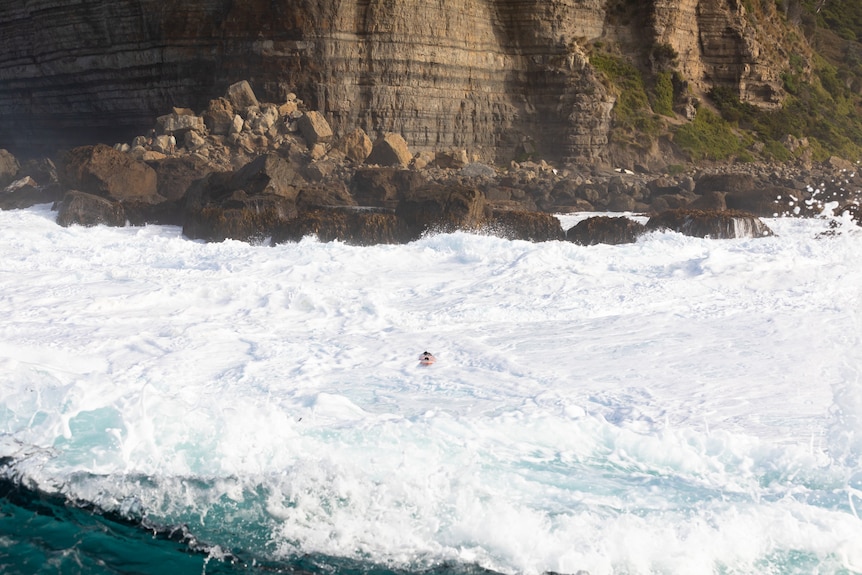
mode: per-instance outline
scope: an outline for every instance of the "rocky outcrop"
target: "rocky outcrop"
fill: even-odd
[[[756,238],[773,235],[771,229],[757,217],[745,212],[729,211],[714,211],[683,209],[665,211],[650,218],[646,225],[647,230],[670,230],[694,237],[721,239],[746,238]]]
[[[66,193],[58,208],[57,224],[66,227],[74,224],[90,227],[98,225],[104,225],[118,227],[124,226],[126,222],[125,212],[121,202],[92,194],[73,190]]]
[[[538,242],[561,240],[566,237],[558,218],[550,214],[538,212],[519,210],[493,210],[484,229],[495,236],[513,240],[520,240]]]
[[[645,232],[645,225],[624,216],[613,217],[603,216],[593,216],[580,221],[566,232],[566,239],[580,245],[588,246],[600,244],[608,244],[613,245],[633,243]]]
[[[408,239],[415,239],[427,232],[451,232],[459,230],[478,230],[486,223],[485,198],[483,194],[474,188],[458,185],[429,184],[407,194],[401,200],[396,209],[396,215],[403,221],[408,233]]]
[[[276,155],[263,155],[235,172],[214,172],[192,184],[185,196],[183,233],[188,237],[216,241],[231,239],[247,241],[260,241],[272,235],[277,227],[284,222],[297,216],[296,200],[304,182],[289,163]]]
[[[68,189],[73,189],[118,201],[135,200],[157,203],[165,199],[157,194],[157,183],[156,172],[146,164],[135,160],[129,155],[102,144],[91,146],[85,146],[73,149],[65,157],[60,178],[62,184]]]
[[[150,130],[153,118],[176,105],[197,112],[165,118],[177,140],[198,138],[202,122],[212,134],[226,136],[237,129],[237,117],[259,106],[256,97],[288,107],[297,95],[331,127],[335,139],[359,127],[374,139],[391,132],[402,135],[413,152],[467,149],[471,160],[500,161],[523,155],[591,164],[608,161],[609,134],[615,101],[590,64],[588,54],[596,40],[616,45],[638,63],[651,45],[672,47],[679,54],[679,70],[695,87],[730,86],[747,102],[772,105],[782,97],[776,82],[780,62],[759,28],[751,24],[741,3],[734,0],[702,0],[629,2],[597,0],[401,0],[397,3],[362,0],[296,0],[288,3],[257,0],[193,0],[167,3],[160,0],[93,0],[83,3],[44,0],[0,5],[0,144],[30,152],[42,148],[124,140]],[[320,140],[329,137],[315,129],[310,138]],[[226,97],[213,103],[210,98],[229,89]],[[270,113],[259,109],[264,122]]]
[[[299,241],[305,237],[312,236],[323,242],[340,241],[354,245],[369,245],[399,243],[404,241],[408,234],[403,222],[391,211],[365,208],[328,207],[304,211],[294,218],[282,223],[275,231],[271,239],[274,244]]]
[[[60,187],[55,184],[41,185],[34,180],[32,176],[24,176],[0,190],[0,210],[19,209],[26,208],[37,204],[52,203],[58,200],[62,194]]]

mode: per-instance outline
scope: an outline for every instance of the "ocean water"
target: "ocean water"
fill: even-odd
[[[432,235],[404,246],[355,247],[312,239],[273,247],[233,242],[207,244],[184,239],[178,227],[61,228],[47,206],[0,213],[0,571],[11,574],[70,573],[573,574],[862,574],[862,229],[843,221],[833,230],[826,219],[769,219],[775,237],[715,241],[656,231],[631,245],[582,247],[564,242],[530,243],[464,233]],[[419,366],[418,355],[427,349],[438,357],[433,366]],[[579,216],[560,216],[568,228]]]

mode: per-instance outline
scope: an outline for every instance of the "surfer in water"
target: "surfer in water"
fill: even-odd
[[[419,359],[420,365],[430,365],[436,362],[436,358],[429,352],[425,351],[420,355]]]

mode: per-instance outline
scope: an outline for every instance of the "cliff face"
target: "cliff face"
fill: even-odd
[[[531,149],[548,158],[591,162],[605,159],[614,101],[591,68],[584,51],[596,39],[634,38],[627,49],[638,60],[653,43],[671,45],[679,55],[679,69],[698,89],[720,84],[737,88],[743,100],[769,106],[779,101],[778,72],[736,0],[656,0],[640,3],[638,19],[619,18],[632,3],[625,0],[171,0],[30,0],[0,5],[0,147],[32,151],[37,146],[67,145],[90,140],[112,141],[148,131],[155,117],[178,105],[200,110],[231,83],[247,78],[263,100],[281,102],[289,92],[296,92],[310,107],[324,113],[338,134],[360,126],[372,135],[389,131],[401,133],[414,150],[462,147],[485,159],[504,160]]]

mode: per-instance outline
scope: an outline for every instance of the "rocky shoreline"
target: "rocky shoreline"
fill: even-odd
[[[54,201],[60,225],[122,225],[167,224],[182,226],[185,236],[209,241],[236,240],[274,243],[296,241],[307,235],[362,245],[408,242],[431,230],[479,230],[513,239],[536,241],[567,239],[586,245],[635,241],[646,229],[667,228],[702,237],[762,236],[771,233],[759,218],[847,213],[861,224],[862,177],[851,163],[834,157],[818,166],[743,164],[704,166],[671,174],[574,165],[559,166],[531,159],[499,167],[481,163],[460,149],[412,154],[402,136],[390,132],[373,141],[359,128],[337,138],[325,118],[289,93],[282,104],[259,102],[247,81],[236,83],[199,113],[179,107],[156,119],[152,132],[128,143],[77,147],[56,158],[19,159],[0,149],[0,207],[5,210]],[[566,233],[553,214],[572,212],[626,212],[652,215],[646,227],[628,218],[597,217]]]

